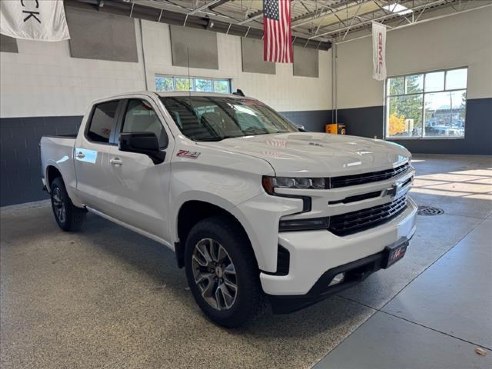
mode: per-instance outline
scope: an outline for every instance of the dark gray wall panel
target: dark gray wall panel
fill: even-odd
[[[294,123],[304,126],[307,131],[320,132],[325,132],[325,124],[331,121],[331,110],[319,110],[317,111],[309,111],[287,112],[281,112],[282,115]]]
[[[43,135],[71,134],[76,133],[82,117],[76,116],[66,117],[43,117],[21,118],[0,118],[0,166],[1,170],[0,187],[0,206],[10,205],[39,200],[47,198],[46,193],[42,191],[40,154],[39,145],[40,140]]]
[[[217,33],[213,32],[176,26],[170,26],[172,57],[172,62],[174,66],[181,66],[188,67],[188,59],[190,68],[218,69],[218,58]]]
[[[338,123],[346,124],[346,128],[347,134],[372,138],[376,135],[380,139],[384,137],[383,134],[384,130],[383,109],[380,105],[375,107],[356,108],[348,109],[338,109]]]
[[[263,41],[255,39],[247,38],[241,38],[242,56],[242,71],[245,72],[257,73],[270,74],[276,74],[276,67],[275,63],[267,62],[263,61]]]
[[[72,57],[80,58],[130,62],[138,62],[137,46],[136,42],[135,25],[133,18],[119,16],[107,13],[98,13],[70,7],[66,7],[66,15],[71,37],[70,42],[70,51]]]
[[[492,155],[492,98],[485,98],[483,99],[469,99],[467,103],[465,137],[464,139],[429,139],[407,140],[393,140],[406,147],[413,153],[450,154],[459,154]],[[347,133],[360,136],[371,137],[377,136],[379,138],[384,137],[384,109],[381,105],[377,107],[370,107],[338,110],[338,122],[347,124]]]
[[[465,139],[411,140],[397,142],[408,148],[411,152],[420,153],[449,154],[469,154],[492,155],[492,98],[482,99],[470,99],[467,101],[465,126]]]
[[[0,50],[1,52],[5,52],[18,53],[18,49],[16,39],[11,37],[0,34]]]
[[[293,74],[294,76],[315,77],[319,77],[319,55],[317,49],[313,49],[294,46],[294,53]]]

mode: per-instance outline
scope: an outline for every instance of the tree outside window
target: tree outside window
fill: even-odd
[[[386,138],[439,138],[452,137],[457,138],[464,137],[466,106],[466,92],[467,68],[392,77],[387,80],[386,95]]]

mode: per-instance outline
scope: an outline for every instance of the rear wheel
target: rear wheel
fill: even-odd
[[[51,184],[51,201],[53,213],[58,226],[65,231],[75,231],[80,229],[85,218],[86,210],[78,207],[74,206],[68,195],[63,181],[61,177],[56,177]]]
[[[237,327],[254,318],[264,308],[264,298],[259,279],[259,271],[249,241],[240,227],[226,217],[213,217],[201,221],[192,228],[186,241],[185,256],[185,265],[188,282],[191,291],[197,303],[208,318],[220,325],[227,327]]]

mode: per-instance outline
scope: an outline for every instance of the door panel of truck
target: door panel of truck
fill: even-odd
[[[115,146],[111,146],[108,158],[104,161],[104,166],[111,175],[111,186],[117,208],[115,212],[109,215],[124,222],[141,229],[165,240],[169,240],[168,217],[171,161],[171,156],[167,154],[164,163],[156,164],[145,154],[121,151]],[[119,140],[119,133],[150,132],[155,134],[162,145],[161,149],[171,154],[173,142],[170,138],[168,146],[164,147],[164,143],[168,141],[167,137],[172,137],[166,129],[162,119],[158,114],[158,109],[151,101],[136,98],[127,100],[123,109],[115,138],[115,140]]]
[[[107,162],[110,150],[112,146],[110,139],[114,133],[118,116],[122,107],[123,100],[115,100],[95,105],[88,119],[84,134],[79,134],[76,141],[74,151],[74,163],[77,182],[77,192],[78,196],[85,205],[105,213],[110,212],[114,205],[115,198],[111,187],[112,181],[103,164]]]

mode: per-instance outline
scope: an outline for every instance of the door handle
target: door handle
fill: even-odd
[[[122,160],[119,158],[114,158],[110,159],[110,164],[117,166],[119,166],[123,164]]]
[[[82,152],[80,151],[76,154],[76,158],[84,158],[85,156],[86,155]]]

